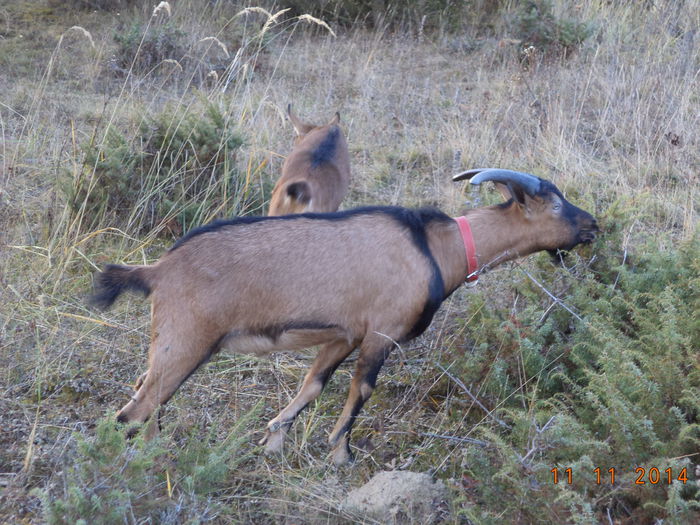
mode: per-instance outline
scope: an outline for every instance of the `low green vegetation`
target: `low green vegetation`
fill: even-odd
[[[532,46],[549,51],[553,49],[567,53],[575,50],[593,34],[595,26],[592,21],[583,21],[565,16],[557,16],[553,11],[553,3],[548,0],[528,0],[520,3],[515,18],[516,35],[521,38],[525,46]]]
[[[698,514],[700,492],[695,471],[700,443],[700,369],[696,366],[700,341],[700,239],[697,235],[662,255],[651,246],[639,246],[639,253],[622,262],[617,251],[599,245],[596,260],[584,272],[543,268],[518,286],[519,306],[514,314],[493,307],[485,296],[470,302],[468,342],[463,343],[470,348],[451,370],[466,384],[480,384],[480,399],[504,425],[474,425],[473,437],[488,442],[489,446],[468,446],[465,451],[465,475],[478,482],[477,491],[483,510],[467,512],[479,522],[500,519],[547,523],[557,516],[581,523],[598,522],[617,509],[634,509],[634,520],[644,522],[665,517],[673,523],[691,523]],[[563,307],[546,308],[538,283],[549,289],[569,289]],[[483,412],[466,418],[472,424],[477,423]],[[568,481],[566,469],[571,469],[572,483]],[[557,469],[558,483],[554,483],[553,469]],[[611,484],[611,467],[615,477]]]
[[[159,438],[146,442],[139,437],[132,441],[127,441],[124,427],[116,425],[111,417],[101,418],[94,431],[94,438],[76,434],[72,440],[76,450],[71,454],[73,461],[57,474],[50,489],[38,489],[34,492],[43,502],[43,517],[48,524],[102,523],[109,524],[128,523],[136,517],[180,522],[194,520],[198,522],[213,518],[221,513],[222,503],[207,501],[213,496],[236,495],[239,483],[235,472],[252,457],[254,450],[249,444],[250,437],[246,427],[260,414],[257,408],[242,416],[223,438],[217,436],[216,425],[207,430],[195,428],[177,444],[173,439]]]
[[[152,115],[146,114],[140,121],[129,126],[134,130],[130,135],[117,129],[116,125],[107,129],[101,142],[94,135],[83,147],[83,161],[77,173],[68,173],[62,189],[74,213],[88,216],[92,219],[83,225],[88,231],[100,224],[115,222],[132,230],[151,229],[178,221],[178,232],[189,229],[192,224],[200,224],[214,213],[228,212],[232,214],[243,211],[250,202],[250,191],[236,168],[235,156],[244,141],[226,115],[213,103],[203,98],[187,106],[169,105]]]

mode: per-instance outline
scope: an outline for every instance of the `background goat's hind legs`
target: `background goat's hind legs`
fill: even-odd
[[[328,381],[337,368],[348,355],[353,351],[354,347],[345,340],[338,340],[323,345],[306,375],[301,388],[299,392],[287,407],[282,410],[277,416],[268,423],[266,433],[259,445],[265,444],[265,453],[281,453],[286,434],[296,416],[311,402],[319,396]]]

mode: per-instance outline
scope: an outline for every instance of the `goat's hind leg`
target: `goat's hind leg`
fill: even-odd
[[[134,384],[134,391],[138,391],[140,389],[148,374],[148,370],[147,372],[145,372],[139,376]]]
[[[188,341],[188,346],[181,343],[167,344],[163,341],[157,339],[152,341],[149,353],[149,369],[137,381],[136,390],[130,401],[118,412],[117,417],[118,422],[137,422],[142,423],[148,420],[156,409],[166,403],[184,381],[204,362],[209,358],[212,352],[216,349],[214,344],[203,341]],[[151,437],[157,433],[157,424],[154,420],[146,429],[146,438]]]
[[[338,340],[322,346],[311,367],[306,375],[301,388],[299,392],[287,407],[282,410],[277,416],[268,423],[266,434],[258,444],[265,444],[265,453],[280,453],[288,431],[297,415],[311,402],[319,396],[328,381],[337,368],[342,362],[353,350],[354,346],[343,340]]]
[[[349,447],[349,436],[356,417],[364,404],[370,397],[375,387],[378,374],[387,356],[392,349],[391,345],[387,346],[386,341],[373,336],[363,341],[352,380],[347,400],[342,412],[329,438],[329,443],[332,448],[331,454],[334,463],[339,466],[351,462],[353,457]]]

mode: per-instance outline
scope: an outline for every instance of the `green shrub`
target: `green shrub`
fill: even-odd
[[[636,254],[623,260],[612,242],[600,245],[591,271],[582,273],[542,268],[534,277],[556,293],[580,319],[557,305],[544,316],[551,300],[533,283],[526,279],[518,285],[519,310],[505,314],[483,298],[473,301],[468,315],[472,350],[460,364],[463,383],[479,385],[481,401],[493,408],[508,427],[479,424],[477,435],[492,446],[466,448],[463,464],[470,479],[490,480],[479,485],[478,499],[486,502],[485,508],[502,508],[504,521],[549,522],[558,515],[580,516],[581,521],[596,521],[610,510],[614,517],[642,522],[660,520],[672,523],[691,523],[700,516],[697,452],[700,448],[700,365],[697,358],[700,335],[700,234],[665,253],[653,244],[637,247]],[[638,467],[660,469],[663,483],[636,485]],[[561,480],[567,467],[573,468],[574,482],[553,484],[551,468],[558,467]],[[614,491],[606,477],[611,466],[617,471]],[[598,485],[593,471],[599,467],[604,480]],[[667,468],[671,468],[673,484],[666,483]],[[482,518],[488,522],[496,517],[485,512]],[[686,484],[677,479],[682,472],[688,477]],[[636,509],[632,517],[624,509]]]
[[[585,22],[576,20],[572,18],[558,17],[554,14],[551,0],[528,0],[521,3],[516,12],[515,19],[515,26],[516,36],[522,40],[524,46],[534,46],[543,50],[560,51],[566,54],[576,49],[594,33],[594,25],[591,21]]]
[[[133,522],[134,517],[158,521],[166,515],[174,522],[204,519],[212,507],[219,507],[206,497],[236,486],[235,473],[237,467],[250,458],[255,448],[247,445],[251,437],[244,429],[259,415],[261,404],[238,419],[235,425],[223,439],[216,437],[217,429],[212,426],[204,439],[200,428],[196,428],[171,452],[176,445],[164,435],[146,443],[140,436],[127,441],[123,427],[116,425],[111,417],[100,419],[92,439],[80,434],[74,435],[77,445],[65,460],[66,469],[48,478],[45,488],[36,491],[42,502],[44,518],[50,525],[86,523],[120,524]],[[218,514],[226,513],[222,504]]]
[[[63,189],[74,212],[87,217],[83,224],[88,228],[101,224],[113,222],[125,227],[130,226],[137,229],[152,228],[165,220],[176,218],[179,224],[178,230],[188,229],[192,223],[198,223],[217,211],[235,213],[241,211],[242,204],[247,197],[242,187],[244,183],[235,167],[235,157],[244,140],[219,106],[205,99],[189,107],[167,105],[162,111],[144,117],[131,139],[115,127],[108,129],[101,143],[94,139],[83,146],[84,158],[82,170]]]
[[[67,195],[69,203],[76,213],[83,209],[94,216],[102,216],[109,211],[117,215],[123,215],[134,203],[139,184],[137,170],[141,163],[142,156],[125,136],[114,128],[109,128],[106,133],[102,145],[97,145],[92,141],[82,146],[84,158],[84,169],[80,171],[78,178],[71,184],[64,185],[63,190]],[[91,170],[96,180],[95,185],[90,184],[90,174]]]
[[[120,11],[134,6],[139,2],[136,0],[48,0],[48,5],[53,8],[74,9],[91,10]]]
[[[489,4],[494,2],[469,2],[450,0],[422,0],[418,1],[402,0],[391,2],[372,0],[355,0],[351,1],[325,0],[320,2],[309,0],[283,0],[279,5],[283,8],[290,8],[293,15],[311,14],[326,21],[348,26],[358,23],[364,23],[372,27],[386,25],[396,28],[417,30],[424,27],[429,28],[437,28],[445,25],[453,29],[470,14],[475,4]]]
[[[154,24],[145,26],[140,23],[134,23],[115,33],[114,38],[117,45],[114,55],[115,70],[125,73],[131,71],[140,74],[148,73],[154,70],[166,59],[175,60],[182,65],[183,57],[187,55],[186,33],[169,22],[162,24]]]
[[[97,521],[108,524],[126,523],[135,506],[142,512],[147,512],[151,498],[139,499],[139,495],[160,484],[159,475],[154,467],[165,452],[157,440],[147,443],[138,437],[132,444],[128,443],[123,430],[117,429],[111,418],[104,418],[97,425],[94,439],[89,439],[76,434],[77,446],[74,461],[69,462],[63,471],[54,475],[52,490],[39,491],[42,501],[45,521],[50,524],[72,524],[80,522],[91,523]]]

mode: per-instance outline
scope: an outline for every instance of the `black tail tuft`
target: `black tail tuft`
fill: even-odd
[[[96,274],[94,278],[94,289],[93,294],[90,298],[90,303],[101,309],[106,309],[110,307],[121,293],[128,290],[140,292],[147,296],[151,293],[150,287],[144,278],[142,271],[144,267],[133,267],[111,264],[106,266],[102,272]]]
[[[293,199],[300,203],[304,204],[308,204],[311,200],[311,192],[308,183],[304,181],[300,181],[287,185],[286,190],[287,194]]]

